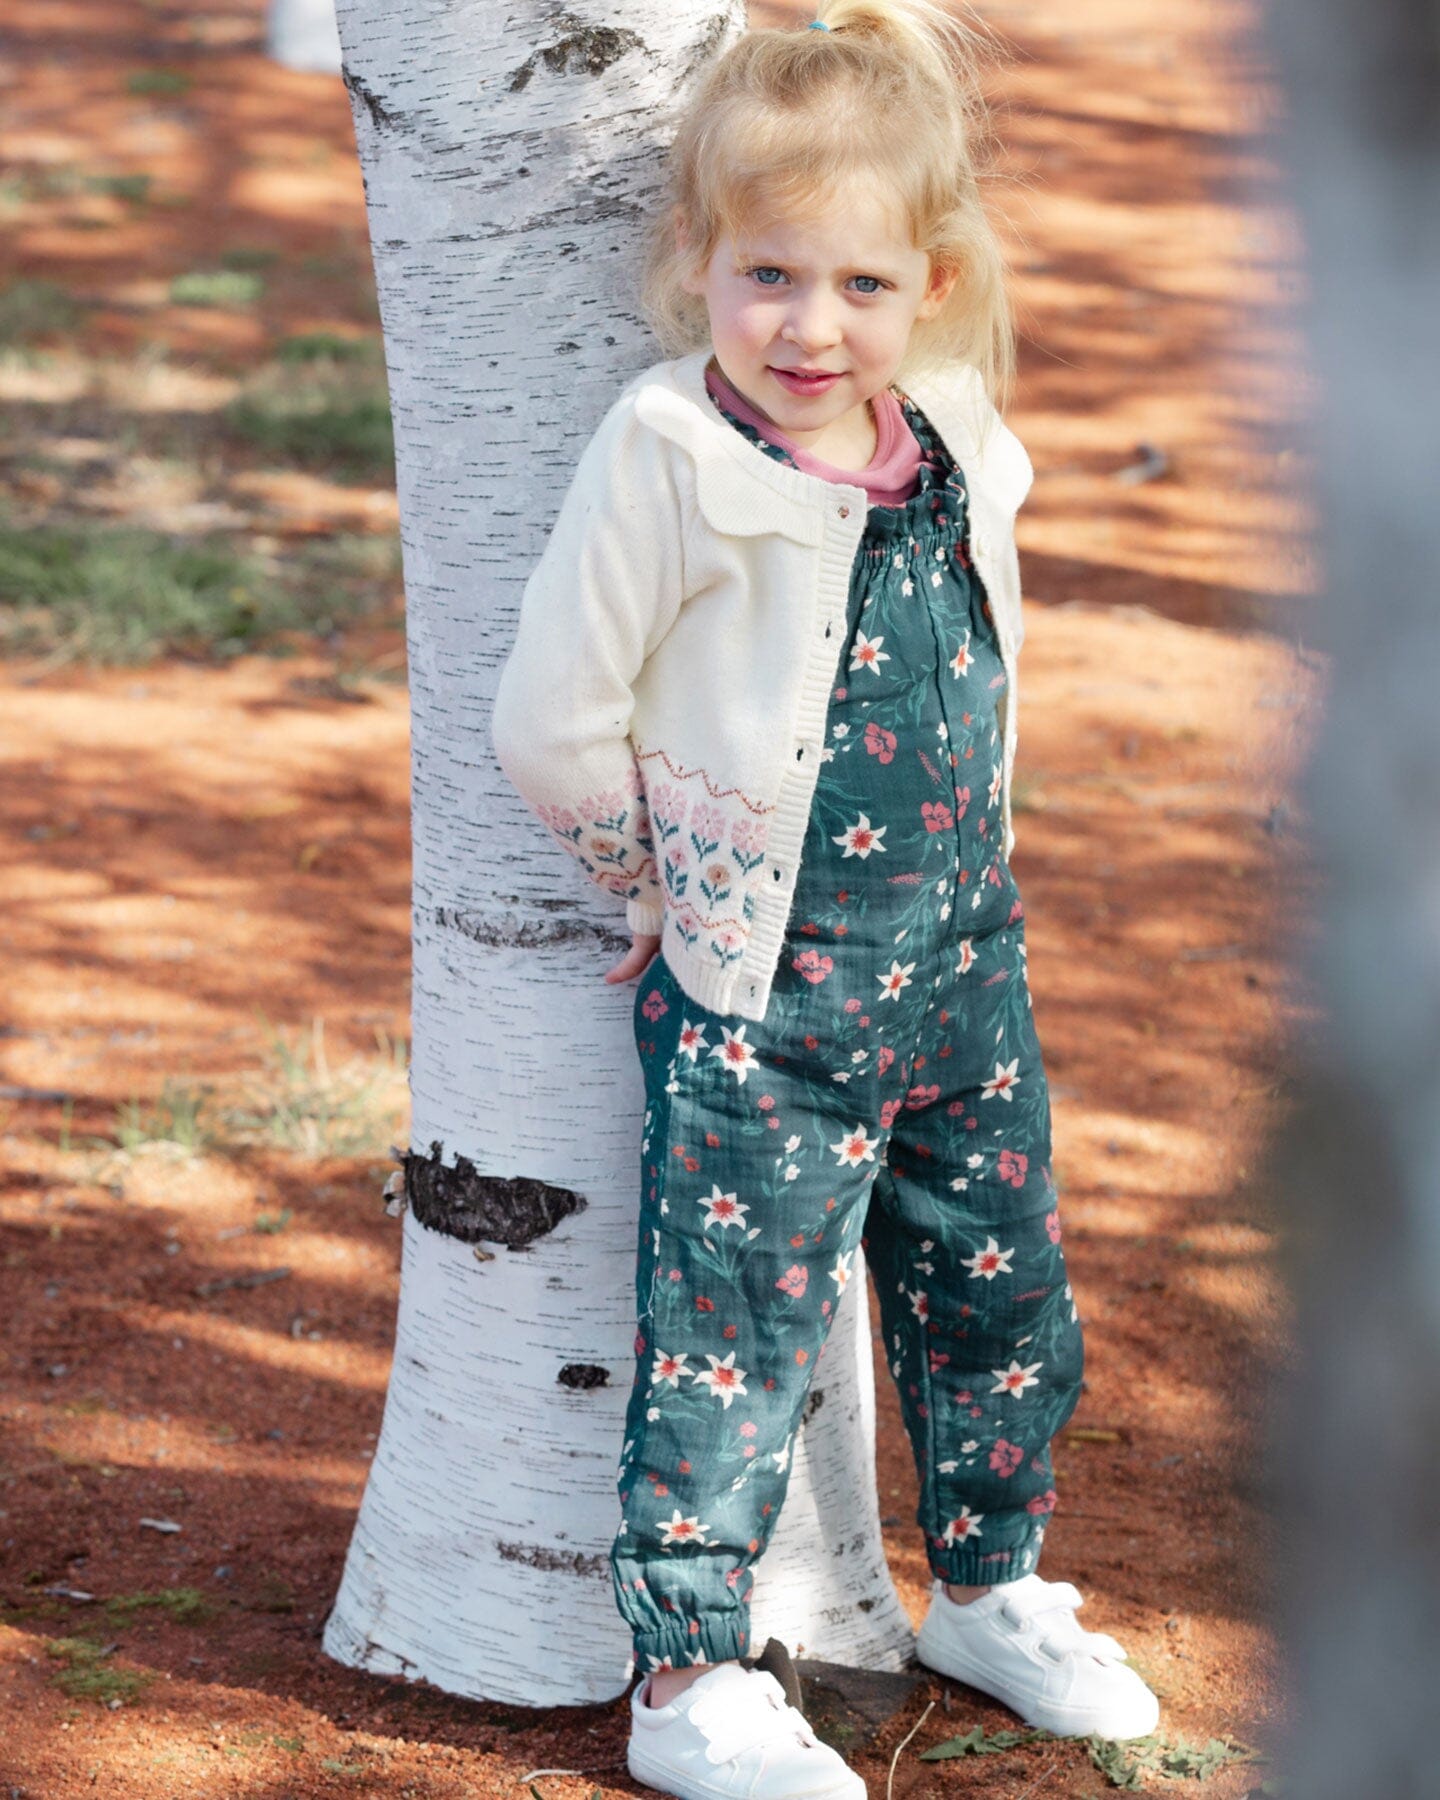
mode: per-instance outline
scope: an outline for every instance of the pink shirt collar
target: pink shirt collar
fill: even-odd
[[[865,487],[871,505],[900,505],[917,490],[922,448],[905,419],[899,400],[889,388],[876,395],[872,403],[877,432],[877,447],[870,463],[861,471],[846,470],[829,463],[796,444],[756,410],[718,372],[706,368],[705,377],[708,392],[730,412],[754,428],[764,440],[784,449],[802,471],[829,481]]]

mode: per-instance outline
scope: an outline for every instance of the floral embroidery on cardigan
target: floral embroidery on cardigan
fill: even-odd
[[[739,789],[718,789],[703,769],[682,770],[661,748],[638,751],[640,760],[660,759],[666,776],[647,783],[652,843],[665,894],[666,907],[683,942],[692,950],[705,937],[711,954],[722,968],[739,959],[748,935],[753,912],[755,872],[764,860],[770,808],[751,800]]]
[[[633,765],[624,786],[581,797],[573,806],[541,804],[535,808],[538,817],[600,887],[625,899],[647,899],[656,885],[655,862],[648,807],[640,770]]]

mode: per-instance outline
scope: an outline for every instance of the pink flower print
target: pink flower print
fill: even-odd
[[[691,810],[689,821],[692,835],[698,844],[717,846],[724,836],[724,818],[719,808],[703,803],[698,803]]]
[[[860,1011],[861,1007],[860,999],[851,997],[844,1004],[844,1011],[848,1014],[852,1014]]]
[[[730,892],[730,872],[726,864],[717,861],[709,865],[705,872],[705,877],[716,899],[723,899]]]
[[[753,1421],[746,1421],[740,1425],[739,1430],[741,1436],[747,1438],[753,1438],[757,1433],[757,1427]]]
[[[769,1111],[773,1109],[775,1105],[775,1101],[774,1096],[767,1093],[760,1096],[757,1101],[757,1106],[763,1111]]]
[[[1024,1453],[1021,1447],[1000,1437],[989,1454],[989,1467],[1004,1479],[1012,1475],[1024,1459]]]
[[[1013,904],[1010,912],[1007,916],[1007,923],[1012,924],[1024,916],[1023,904],[1018,898]]]
[[[864,736],[864,745],[867,752],[877,757],[882,764],[889,764],[893,759],[897,742],[896,734],[871,721],[866,725]]]
[[[818,985],[833,971],[833,959],[814,950],[806,950],[792,960],[792,967],[813,985]]]
[[[963,819],[968,809],[971,797],[971,789],[967,787],[955,787],[956,813],[956,819]]]
[[[932,1348],[929,1353],[930,1372],[932,1376],[936,1374],[949,1363],[950,1359],[948,1353],[940,1352]]]
[[[1046,1514],[1054,1510],[1057,1500],[1055,1490],[1049,1488],[1044,1495],[1033,1498],[1026,1503],[1026,1512],[1035,1515]]]
[[[763,821],[741,814],[732,821],[730,831],[732,844],[745,856],[756,855],[763,851],[768,836],[767,829]]]
[[[679,1282],[682,1278],[682,1273],[678,1268],[670,1270],[668,1278],[671,1282]]]
[[[666,854],[666,866],[670,876],[670,885],[675,885],[682,872],[687,868],[689,861],[688,853],[683,846],[675,845]]]
[[[880,1115],[880,1124],[883,1129],[889,1129],[893,1124],[894,1120],[903,1106],[903,1098],[895,1098],[882,1103]]]
[[[928,832],[933,833],[951,828],[954,823],[954,816],[944,804],[939,802],[924,802],[920,809]]]
[[[797,1264],[791,1266],[782,1277],[776,1281],[775,1286],[796,1299],[802,1298],[808,1285],[809,1270],[807,1266]]]
[[[912,1110],[919,1110],[937,1101],[940,1091],[938,1083],[928,1086],[912,1085],[905,1098],[905,1106]]]
[[[878,1051],[877,1060],[877,1075],[883,1076],[895,1061],[895,1052],[892,1046],[882,1045]]]
[[[1050,1242],[1058,1244],[1061,1240],[1061,1226],[1059,1212],[1057,1208],[1046,1215],[1045,1223]]]
[[[1016,1188],[1024,1187],[1028,1165],[1028,1155],[1008,1149],[1002,1149],[999,1156],[998,1171],[1001,1180]]]
[[[653,1023],[670,1010],[658,988],[652,990],[642,1004],[642,1014]]]

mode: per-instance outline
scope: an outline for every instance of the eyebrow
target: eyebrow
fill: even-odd
[[[804,264],[789,258],[768,253],[762,249],[747,251],[737,247],[735,253],[736,263],[792,269],[804,268]],[[883,261],[861,263],[857,262],[843,267],[840,272],[846,276],[860,274],[884,277],[897,282],[903,280],[902,272]]]

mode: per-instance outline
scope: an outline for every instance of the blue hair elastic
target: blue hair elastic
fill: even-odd
[[[809,29],[823,29],[828,30],[831,28],[823,21],[815,20],[810,22]]]

